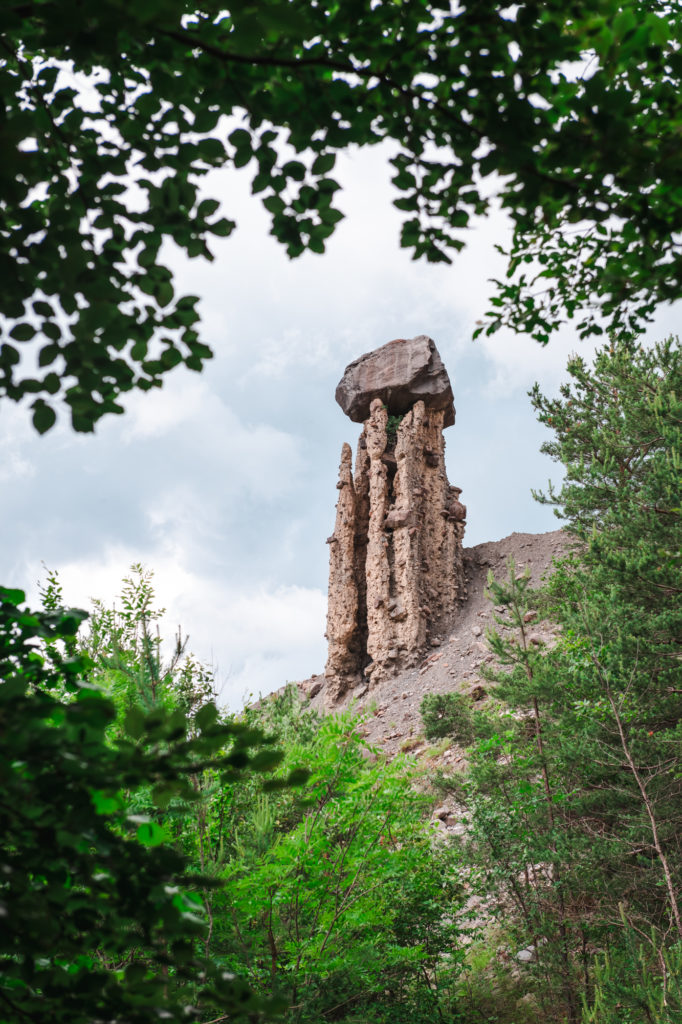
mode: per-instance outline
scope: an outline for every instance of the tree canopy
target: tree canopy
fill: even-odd
[[[34,424],[41,433],[54,425],[58,403],[65,402],[76,430],[90,430],[105,412],[121,412],[121,394],[160,385],[164,373],[180,363],[199,371],[212,352],[201,338],[196,296],[177,295],[162,247],[170,241],[192,257],[211,258],[210,240],[233,232],[232,212],[201,192],[201,180],[213,167],[244,167],[271,218],[272,232],[292,258],[309,249],[320,254],[342,215],[336,204],[339,185],[332,175],[337,152],[392,140],[395,204],[404,215],[400,243],[418,257],[444,262],[464,247],[465,227],[499,200],[515,227],[507,271],[479,333],[505,325],[545,343],[563,319],[576,317],[580,336],[644,323],[659,303],[676,299],[682,291],[680,154],[678,141],[682,114],[682,12],[662,0],[546,0],[507,6],[488,0],[462,3],[276,0],[261,4],[179,0],[30,0],[9,0],[0,11],[0,325],[0,396],[32,402]]]
[[[0,804],[0,1020],[5,1023],[48,1018],[56,1024],[90,1024],[95,1020],[141,1024],[155,1018],[179,1023],[200,1017],[199,1004],[237,1017],[263,1008],[246,985],[208,956],[202,890],[215,881],[203,878],[169,841],[168,808],[191,808],[197,800],[195,777],[211,768],[224,786],[274,767],[281,757],[262,733],[239,723],[222,721],[215,706],[207,702],[189,720],[180,707],[155,706],[148,712],[129,702],[125,717],[100,686],[102,672],[78,648],[76,633],[86,613],[58,608],[59,591],[48,590],[52,611],[34,612],[25,607],[23,591],[0,587],[0,780],[3,788]]]

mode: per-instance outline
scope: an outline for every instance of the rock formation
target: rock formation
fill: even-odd
[[[460,489],[449,485],[445,469],[443,428],[454,423],[455,410],[449,378],[433,341],[423,335],[412,340],[396,340],[349,364],[337,389],[336,399],[353,421],[365,417],[353,472],[351,447],[344,443],[341,459],[335,529],[330,539],[330,570],[327,625],[328,657],[325,673],[332,698],[337,698],[366,678],[371,684],[417,662],[426,646],[436,646],[453,621],[464,590],[462,543],[466,510],[459,500]]]
[[[405,414],[418,400],[423,399],[431,409],[446,410],[444,428],[453,425],[455,416],[452,390],[449,378],[433,340],[424,335],[409,339],[397,339],[372,352],[366,354],[349,364],[336,390],[336,401],[353,422],[364,422],[370,414],[370,402],[379,397],[395,416]]]

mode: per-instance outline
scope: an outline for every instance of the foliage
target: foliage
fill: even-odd
[[[397,439],[398,429],[403,418],[403,415],[392,414],[388,414],[386,426],[386,433],[389,446],[395,446]]]
[[[211,258],[210,239],[230,235],[235,225],[200,188],[207,173],[222,166],[246,168],[272,220],[272,232],[292,258],[307,250],[321,254],[342,214],[334,202],[339,185],[332,175],[338,152],[391,139],[397,208],[404,214],[400,243],[418,257],[444,262],[464,246],[464,228],[499,203],[515,226],[506,279],[499,282],[486,329],[489,334],[504,323],[545,343],[564,318],[583,312],[578,334],[600,332],[600,312],[616,327],[634,326],[650,318],[656,304],[680,297],[678,239],[682,223],[678,143],[682,101],[681,10],[661,0],[551,0],[510,6],[489,0],[456,6],[425,0],[409,3],[310,3],[305,0],[271,0],[265,5],[188,4],[186,0],[145,0],[123,7],[120,0],[10,0],[0,8],[1,194],[0,303],[3,330],[0,393],[15,401],[31,397],[34,427],[42,433],[54,425],[58,401],[67,404],[75,430],[91,430],[102,414],[122,412],[120,397],[133,388],[155,388],[176,364],[199,371],[212,353],[200,337],[196,295],[177,295],[165,257],[170,243],[191,257]],[[37,373],[21,354],[28,351],[37,358]]]
[[[286,1019],[297,1022],[340,1021],[428,1021],[454,1010],[454,986],[464,954],[457,938],[463,926],[455,921],[461,889],[444,846],[435,844],[427,820],[428,799],[419,795],[405,763],[399,759],[389,763],[368,755],[358,731],[360,721],[347,713],[326,718],[301,742],[288,741],[283,769],[304,765],[313,773],[299,797],[289,791],[273,792],[250,807],[238,830],[238,843],[222,869],[228,885],[213,896],[213,948],[232,969],[246,963],[249,981],[259,991],[281,994],[291,1008]],[[308,714],[290,692],[288,712],[291,723]]]
[[[171,643],[162,640],[160,625],[166,609],[155,607],[154,572],[136,563],[131,566],[129,575],[124,577],[117,606],[108,607],[99,599],[94,600],[92,610],[79,636],[79,649],[92,660],[91,678],[113,697],[120,721],[128,709],[136,706],[148,710],[156,707],[181,708],[191,719],[199,708],[217,697],[212,670],[198,661],[187,649],[188,639],[179,628]],[[168,647],[171,655],[164,661],[164,651]]]
[[[682,947],[679,943],[668,949],[658,947],[654,935],[653,942],[644,944],[626,923],[622,945],[611,954],[606,954],[599,959],[595,969],[594,992],[590,1006],[585,1005],[583,1011],[583,1024],[679,1024],[682,1019]]]
[[[544,448],[566,466],[566,479],[558,493],[549,492],[576,541],[575,553],[561,561],[549,583],[551,606],[562,632],[551,650],[531,642],[529,634],[530,578],[510,565],[507,581],[488,580],[493,603],[506,606],[505,632],[490,632],[488,641],[503,669],[489,674],[497,680],[496,696],[504,702],[494,736],[483,737],[471,752],[471,769],[464,791],[471,823],[469,855],[482,892],[496,894],[497,913],[516,924],[519,944],[534,950],[527,968],[548,1014],[561,1002],[568,1021],[578,1020],[580,1001],[617,1010],[616,990],[631,994],[621,1005],[635,1006],[643,990],[654,1000],[661,987],[632,969],[615,985],[616,972],[637,963],[628,936],[632,931],[649,943],[644,957],[667,956],[666,947],[682,938],[680,907],[682,892],[682,764],[679,751],[682,705],[679,683],[679,640],[682,630],[680,586],[681,363],[679,345],[671,340],[650,349],[625,336],[598,351],[593,370],[576,358],[568,365],[572,380],[557,399],[547,400],[534,388],[533,403],[557,437]],[[595,951],[605,950],[605,967],[592,969]]]
[[[451,736],[460,743],[465,744],[469,743],[473,737],[472,722],[472,714],[469,702],[466,696],[460,693],[453,692],[441,694],[425,694],[421,701],[420,712],[427,740]]]
[[[2,796],[0,800],[0,912],[4,921],[0,936],[0,1015],[8,1021],[48,1019],[69,1024],[99,1020],[148,1023],[151,1016],[180,1022],[197,1017],[204,1006],[231,1015],[257,1011],[259,1004],[246,985],[207,958],[202,951],[207,923],[197,886],[216,883],[187,875],[188,862],[169,844],[161,810],[173,800],[192,802],[195,796],[192,780],[197,772],[212,770],[224,785],[232,785],[245,773],[272,767],[278,756],[263,746],[263,735],[243,724],[220,724],[215,706],[207,704],[196,714],[191,735],[183,713],[128,711],[124,734],[115,743],[107,742],[106,732],[116,713],[114,705],[99,689],[83,680],[89,666],[85,655],[72,653],[83,613],[59,610],[37,613],[25,609],[23,592],[1,589],[0,594],[0,770]],[[151,790],[155,812],[144,816],[130,814],[129,799],[141,785]]]
[[[657,541],[668,534],[673,540],[679,527],[679,467],[682,409],[680,386],[682,378],[682,355],[678,338],[671,337],[651,348],[626,335],[613,340],[596,353],[593,368],[578,356],[571,358],[567,367],[571,382],[562,385],[558,399],[543,398],[536,384],[530,395],[539,420],[553,431],[556,439],[543,444],[542,451],[565,466],[566,478],[558,494],[551,486],[548,495],[536,493],[537,500],[556,505],[559,517],[567,520],[567,530],[589,546],[586,555],[590,568],[597,568],[607,557],[609,573],[620,569],[620,582],[625,585],[626,561],[608,554],[615,529],[644,551],[652,544],[652,532]],[[680,564],[672,561],[667,569],[674,579],[649,577],[638,564],[627,593],[644,584],[647,593],[673,587]],[[667,558],[673,558],[679,553],[672,551]]]

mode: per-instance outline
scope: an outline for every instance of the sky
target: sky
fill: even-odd
[[[63,423],[42,438],[34,434],[26,409],[0,405],[0,511],[5,542],[0,549],[0,581],[24,589],[34,604],[45,566],[59,572],[67,603],[87,609],[93,597],[112,605],[131,564],[140,562],[153,571],[159,606],[166,607],[164,634],[170,638],[180,624],[196,657],[214,666],[221,702],[235,710],[250,698],[324,670],[328,537],[334,526],[337,475],[342,442],[355,443],[361,428],[346,418],[334,400],[335,387],[349,361],[397,337],[426,334],[434,338],[453,383],[457,423],[445,432],[449,482],[461,487],[468,514],[465,545],[500,539],[514,531],[542,532],[559,526],[550,508],[535,503],[530,492],[560,479],[559,468],[538,451],[548,432],[537,423],[526,392],[536,380],[546,394],[556,393],[572,351],[590,358],[594,348],[565,327],[546,347],[502,331],[490,339],[470,340],[493,289],[487,280],[504,272],[494,245],[508,239],[508,226],[500,214],[478,223],[452,267],[415,262],[398,246],[400,216],[392,207],[387,153],[377,148],[340,157],[335,174],[345,190],[339,204],[346,215],[323,255],[308,254],[292,262],[269,234],[268,216],[250,194],[248,174],[232,170],[213,174],[206,192],[224,200],[224,213],[240,225],[231,237],[214,243],[215,262],[188,261],[169,251],[177,292],[200,295],[204,337],[216,354],[200,376],[180,367],[169,374],[162,390],[125,398],[126,415],[104,419],[93,435],[76,435]],[[676,331],[680,306],[664,309],[646,335],[652,340]]]

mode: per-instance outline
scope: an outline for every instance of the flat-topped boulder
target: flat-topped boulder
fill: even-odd
[[[336,389],[336,401],[353,422],[364,422],[369,418],[371,402],[378,397],[391,415],[404,415],[419,401],[423,401],[427,409],[443,410],[445,414],[443,427],[454,425],[455,415],[453,395],[449,377],[433,340],[424,334],[411,339],[396,339],[350,363]]]

